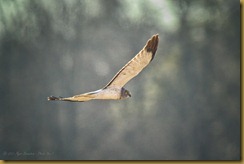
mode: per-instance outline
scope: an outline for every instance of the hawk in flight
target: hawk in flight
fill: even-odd
[[[69,97],[58,97],[52,96],[48,97],[48,100],[58,100],[62,101],[81,102],[88,101],[94,99],[110,99],[117,100],[126,98],[131,97],[131,95],[129,91],[122,87],[125,85],[125,84],[141,72],[153,59],[157,50],[157,48],[159,40],[158,34],[152,36],[147,42],[144,48],[133,58],[118,72],[106,86],[99,90],[86,93]]]

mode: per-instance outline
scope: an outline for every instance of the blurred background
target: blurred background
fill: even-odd
[[[61,160],[240,160],[240,1],[210,0],[206,1],[200,0],[132,0],[0,0],[0,101],[1,105],[0,122],[0,159]],[[69,96],[99,89],[109,82],[119,69],[140,51],[151,36],[158,33],[160,38],[158,50],[154,59],[146,69],[125,86],[132,94],[131,98],[119,101],[106,101],[98,100],[81,103],[59,102],[47,102],[47,96]]]

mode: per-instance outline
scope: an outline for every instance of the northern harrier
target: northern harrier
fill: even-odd
[[[47,100],[57,100],[64,101],[81,102],[88,101],[94,99],[110,99],[117,100],[126,98],[131,97],[131,95],[129,91],[122,87],[130,80],[137,75],[151,62],[154,57],[157,50],[157,48],[159,40],[158,34],[152,36],[152,38],[148,40],[144,48],[133,58],[118,72],[106,86],[99,90],[82,94],[73,96],[74,97],[65,97],[67,98],[51,96],[47,98],[49,99]]]

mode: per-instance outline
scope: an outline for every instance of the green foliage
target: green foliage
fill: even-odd
[[[1,159],[92,159],[167,160],[171,159],[204,160],[240,160],[240,154],[240,15],[240,7],[233,1],[212,0],[207,1],[197,0],[192,1],[186,0],[169,1],[139,0],[134,1],[128,0],[51,0],[1,0],[0,5],[0,98],[1,106],[0,155]],[[160,41],[156,57],[148,67],[125,86],[132,94],[132,98],[121,101],[93,101],[85,103],[47,102],[46,97],[52,95],[69,96],[97,89],[105,85],[121,67],[137,53],[151,36],[159,33]],[[23,153],[17,157],[16,152]]]

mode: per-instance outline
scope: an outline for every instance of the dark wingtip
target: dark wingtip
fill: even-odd
[[[159,39],[158,34],[154,34],[156,35],[153,35],[151,39],[148,40],[146,46],[145,45],[145,50],[148,52],[152,52],[153,55],[151,60],[153,60],[154,57],[157,50]]]
[[[51,96],[47,98],[48,101],[59,100],[61,98],[59,97]]]

